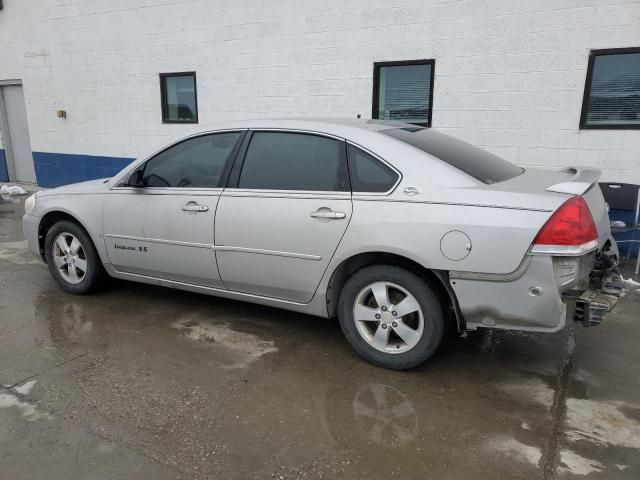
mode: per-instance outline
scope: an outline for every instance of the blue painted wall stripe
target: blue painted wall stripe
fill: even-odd
[[[134,160],[133,158],[54,153],[40,152],[33,152],[33,156],[36,175],[38,185],[44,187],[53,187],[100,178],[111,177]]]
[[[4,149],[0,149],[0,182],[8,182],[9,180],[7,167],[6,162],[6,158]]]

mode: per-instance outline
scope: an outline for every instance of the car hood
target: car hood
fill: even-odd
[[[84,194],[99,193],[107,190],[109,178],[104,178],[82,182],[71,184],[42,191],[39,196],[67,195],[74,194]]]

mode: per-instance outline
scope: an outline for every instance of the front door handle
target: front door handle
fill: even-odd
[[[183,206],[180,208],[184,211],[197,212],[205,212],[209,210],[209,206],[199,204],[195,202],[189,202]]]
[[[310,213],[310,216],[314,218],[333,219],[344,219],[347,215],[343,212],[337,212],[327,209],[320,209]]]

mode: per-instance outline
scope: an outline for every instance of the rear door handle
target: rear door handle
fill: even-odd
[[[205,212],[209,210],[209,207],[205,205],[198,204],[195,202],[189,202],[181,207],[182,211],[200,212]]]
[[[318,211],[312,212],[311,211],[310,216],[314,218],[337,219],[344,219],[347,215],[343,212],[337,212],[329,210],[325,210],[319,209]]]

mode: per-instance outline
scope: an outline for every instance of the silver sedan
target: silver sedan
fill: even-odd
[[[414,368],[435,353],[448,331],[460,333],[480,327],[555,332],[565,326],[568,302],[576,303],[574,318],[586,325],[598,324],[620,294],[616,244],[610,234],[606,205],[597,183],[599,171],[577,167],[558,171],[520,168],[487,152],[432,130],[398,122],[332,120],[259,120],[225,124],[216,129],[183,138],[125,168],[112,178],[90,181],[41,192],[27,199],[23,227],[31,251],[46,262],[52,275],[65,291],[82,295],[95,289],[106,276],[166,286],[268,305],[324,317],[338,317],[347,340],[357,353],[376,365],[398,369]]]

